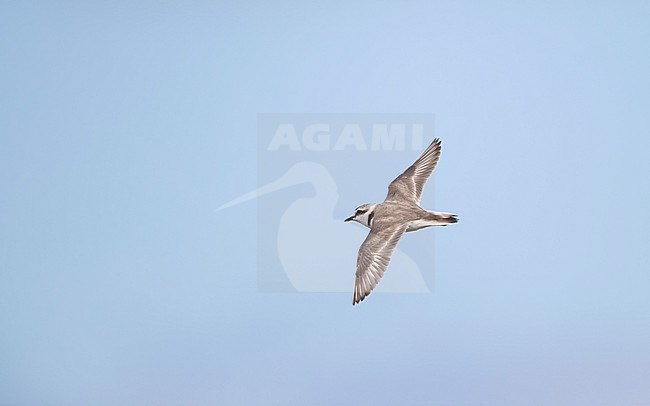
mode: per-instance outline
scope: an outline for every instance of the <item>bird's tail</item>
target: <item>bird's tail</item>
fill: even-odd
[[[433,220],[437,223],[441,225],[453,224],[458,222],[458,216],[457,214],[442,212],[429,211],[430,214]]]

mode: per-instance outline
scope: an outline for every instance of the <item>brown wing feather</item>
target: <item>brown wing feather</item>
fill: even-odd
[[[424,185],[435,167],[439,159],[441,151],[441,141],[436,138],[432,142],[416,161],[400,175],[396,179],[392,181],[388,188],[388,193],[385,200],[408,200],[419,203]]]
[[[366,298],[376,286],[383,275],[389,263],[392,254],[399,240],[405,231],[407,225],[399,225],[395,226],[371,230],[359,250],[357,261],[355,283],[353,297],[353,306]]]

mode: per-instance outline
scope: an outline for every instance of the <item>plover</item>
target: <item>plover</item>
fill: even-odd
[[[425,210],[419,204],[424,184],[434,169],[439,159],[441,151],[441,141],[436,138],[412,165],[388,185],[388,193],[383,203],[367,203],[356,208],[354,214],[343,221],[355,221],[371,229],[369,233],[359,250],[357,260],[355,282],[353,296],[353,306],[366,298],[376,286],[386,270],[392,253],[401,237],[405,232],[409,232],[432,226],[444,226],[458,222],[457,214]]]

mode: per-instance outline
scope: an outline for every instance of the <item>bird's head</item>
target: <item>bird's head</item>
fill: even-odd
[[[372,226],[372,222],[374,215],[374,211],[377,204],[370,203],[364,204],[360,206],[355,209],[355,214],[349,217],[344,220],[346,222],[351,221],[355,221],[369,228]]]

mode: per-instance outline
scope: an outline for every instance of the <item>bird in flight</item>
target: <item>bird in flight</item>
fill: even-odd
[[[438,162],[441,151],[441,141],[436,138],[432,142],[414,163],[388,185],[388,193],[383,203],[367,203],[356,208],[354,214],[343,221],[356,221],[371,230],[359,250],[357,260],[355,282],[353,296],[353,305],[363,301],[376,286],[386,270],[392,253],[401,237],[405,232],[409,232],[432,226],[444,226],[458,222],[457,214],[426,210],[419,205],[424,185]]]

